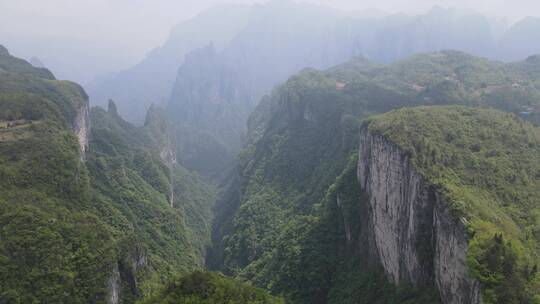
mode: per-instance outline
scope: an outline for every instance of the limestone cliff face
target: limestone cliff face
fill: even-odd
[[[75,117],[72,123],[72,128],[76,136],[77,136],[81,154],[81,160],[85,159],[86,152],[88,149],[89,142],[90,124],[90,120],[89,107],[88,100],[86,100],[83,105],[78,109]]]
[[[168,167],[171,181],[170,180],[169,200],[171,207],[174,207],[174,181],[173,177],[174,173],[174,167],[177,165],[176,150],[174,145],[169,138],[166,144],[160,147],[160,157],[163,163]]]
[[[112,274],[108,282],[108,289],[107,304],[118,304],[120,300],[120,276],[119,267],[117,263],[114,266]]]
[[[149,268],[148,254],[146,250],[134,243],[125,256],[115,263],[108,281],[106,304],[114,304],[123,303],[123,299],[127,296],[130,298],[134,297],[137,298],[141,296],[140,283],[137,278],[139,272]]]
[[[373,253],[382,266],[389,280],[394,283],[409,282],[418,287],[435,287],[439,290],[443,303],[453,304],[462,303],[481,303],[480,287],[477,281],[469,278],[466,261],[468,242],[463,223],[452,215],[445,202],[433,187],[426,182],[423,177],[414,170],[408,156],[396,146],[378,134],[372,134],[364,129],[361,134],[357,175],[362,188],[369,195],[367,210],[369,220],[372,227],[369,232],[375,247]]]
[[[145,121],[145,127],[150,131],[153,138],[159,151],[159,155],[162,162],[169,170],[170,180],[169,201],[172,208],[174,205],[174,181],[173,177],[175,168],[178,162],[176,153],[177,149],[176,141],[174,135],[176,131],[173,125],[169,121],[166,114],[163,109],[152,105],[148,111]]]

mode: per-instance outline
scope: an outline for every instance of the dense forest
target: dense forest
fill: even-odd
[[[157,110],[150,113],[145,127],[135,127],[118,116],[114,102],[110,102],[108,111],[95,107],[88,113],[88,100],[83,90],[75,84],[56,80],[47,70],[35,68],[24,61],[10,56],[6,49],[2,49],[0,60],[2,123],[0,131],[1,167],[1,194],[0,290],[2,303],[28,303],[45,301],[51,303],[86,303],[90,301],[104,302],[107,297],[121,297],[126,304],[157,287],[161,282],[177,275],[204,267],[204,251],[210,240],[211,210],[216,190],[178,165],[163,162],[159,153],[167,148],[166,127]],[[92,128],[88,134],[76,132],[77,121],[87,119]],[[79,146],[78,136],[87,137],[88,141]]]
[[[499,179],[490,173],[482,183],[488,183],[493,188],[478,190],[492,193],[499,199],[514,203],[525,210],[537,204],[538,176],[537,128],[521,123],[504,134],[489,126],[500,124],[504,128],[520,119],[516,115],[538,124],[537,112],[523,113],[526,108],[538,109],[537,61],[533,56],[525,62],[505,65],[456,52],[442,52],[417,56],[385,67],[360,59],[325,71],[307,70],[291,78],[261,102],[249,121],[249,143],[241,155],[235,183],[218,203],[214,230],[214,246],[211,256],[213,267],[284,295],[294,303],[345,303],[344,282],[352,283],[351,265],[375,274],[361,278],[349,290],[365,292],[351,299],[370,299],[364,303],[392,301],[378,294],[387,284],[379,269],[369,270],[373,260],[364,261],[373,248],[363,248],[365,240],[361,233],[366,228],[368,207],[359,206],[367,194],[362,191],[356,176],[358,136],[371,115],[398,108],[428,105],[434,108],[450,104],[479,107],[493,107],[516,113],[498,118],[498,112],[482,112],[483,116],[497,121],[472,121],[462,125],[459,117],[475,114],[462,111],[437,110],[422,121],[419,115],[406,116],[401,124],[397,117],[389,116],[396,134],[408,140],[424,140],[402,145],[403,153],[410,153],[411,147],[421,149],[430,171],[440,174],[443,169],[457,174],[448,162],[451,158],[464,170],[454,183],[458,185],[471,181],[473,170],[480,176],[493,171],[502,175]],[[494,215],[483,214],[467,228],[475,232],[475,225],[485,225],[501,214],[513,215],[504,207]],[[498,209],[487,203],[491,200],[483,195],[483,202],[465,203],[461,197],[456,205],[465,204],[469,210],[479,208],[476,204],[493,212]],[[420,298],[405,293],[417,302],[426,297],[428,303],[433,302],[433,282],[419,291]],[[530,243],[527,233],[531,228],[524,225],[502,238],[518,238]],[[446,137],[456,138],[456,148],[436,147],[439,143],[428,143]],[[496,161],[501,151],[514,156],[509,159],[501,159],[501,167],[487,169],[486,165]],[[518,189],[513,177],[504,175],[522,172],[526,184]],[[474,159],[457,153],[470,145],[476,145]],[[447,127],[455,127],[450,135],[440,135],[430,140],[431,133]],[[524,253],[521,267],[533,268],[537,261]],[[366,282],[381,278],[381,283],[366,290]],[[503,232],[489,226],[483,229],[492,232],[491,238]],[[501,193],[520,193],[520,198],[512,196],[504,198]],[[419,165],[417,172],[431,178]],[[515,218],[507,221],[522,220],[517,209]],[[342,211],[335,209],[336,200],[340,201]],[[487,291],[483,301],[488,300],[492,291]],[[476,135],[470,134],[471,130],[485,132]],[[505,138],[515,138],[515,142],[506,142]],[[387,297],[395,297],[389,292],[383,292]],[[389,142],[395,142],[393,136],[388,136]],[[498,277],[499,282],[510,281]],[[512,84],[521,80],[519,87]],[[343,262],[343,269],[337,268]]]

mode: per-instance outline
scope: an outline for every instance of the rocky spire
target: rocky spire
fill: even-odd
[[[115,103],[112,99],[109,99],[108,104],[108,113],[115,115],[118,115],[117,107]]]

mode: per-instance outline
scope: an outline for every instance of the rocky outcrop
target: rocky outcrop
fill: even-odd
[[[241,149],[246,131],[246,122],[253,105],[253,100],[244,77],[237,72],[234,65],[230,65],[218,52],[211,43],[206,47],[193,51],[187,55],[184,63],[179,67],[176,81],[169,101],[167,105],[167,115],[176,128],[176,141],[179,160],[186,169],[197,172],[205,179],[219,181],[223,174],[234,161],[235,156]]]
[[[149,266],[148,259],[148,254],[146,250],[139,246],[135,246],[131,254],[130,261],[131,267],[131,271],[134,275],[135,274],[140,270],[145,268]]]
[[[156,106],[151,105],[147,113],[145,121],[145,127],[149,130],[157,148],[158,148],[161,161],[168,168],[170,177],[169,198],[170,207],[174,207],[174,172],[177,165],[178,164],[176,150],[177,152],[177,146],[174,134],[176,133],[175,127],[170,122],[164,110]],[[116,112],[116,107],[114,107],[114,108]]]
[[[111,277],[109,278],[108,285],[108,289],[107,304],[118,304],[120,299],[120,273],[118,263],[115,263]]]
[[[90,126],[90,122],[89,105],[87,99],[83,106],[78,109],[75,117],[72,123],[72,128],[74,132],[77,137],[81,154],[81,160],[85,160],[86,151],[88,150],[89,140]]]
[[[346,240],[348,244],[350,244],[352,240],[352,230],[350,226],[350,224],[345,216],[343,216],[343,224],[345,232]],[[337,193],[336,198],[336,203],[339,209],[342,210],[342,201],[339,193]]]
[[[375,250],[371,250],[382,266],[389,280],[395,284],[409,282],[420,288],[430,288],[435,287],[439,290],[443,303],[453,304],[462,303],[481,303],[480,287],[477,281],[469,278],[466,260],[468,244],[464,223],[452,215],[446,203],[433,186],[426,182],[424,178],[414,170],[407,154],[380,135],[372,134],[365,129],[361,133],[357,176],[362,188],[369,196],[367,210],[371,226],[369,238],[374,240]]]
[[[132,244],[131,247],[124,257],[119,260],[114,264],[111,275],[108,280],[106,302],[108,304],[113,304],[124,303],[126,298],[137,298],[141,296],[140,283],[138,279],[140,271],[143,271],[149,267],[148,255],[147,251],[137,244]]]
[[[141,293],[138,277],[138,273],[143,270],[149,268],[148,254],[146,250],[139,245],[133,243],[133,247],[129,251],[127,256],[119,262],[120,280],[124,289],[122,289],[123,294],[130,294],[135,297],[139,297]]]
[[[172,142],[169,138],[164,146],[160,148],[160,157],[162,161],[167,167],[169,170],[170,178],[169,201],[171,207],[174,207],[174,169],[177,163],[176,150]]]

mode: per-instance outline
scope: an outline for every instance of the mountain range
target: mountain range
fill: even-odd
[[[230,5],[214,8],[176,27],[164,44],[131,69],[99,79],[86,87],[57,78],[36,59],[30,62],[14,57],[0,45],[0,303],[96,303],[291,304],[425,303],[462,304],[537,303],[540,296],[540,59],[540,43],[530,38],[540,24],[531,17],[494,36],[492,21],[484,16],[437,8],[417,17],[401,14],[380,17],[376,12],[352,13],[282,0],[252,6]]]
[[[105,106],[110,98],[114,100],[121,114],[129,121],[141,124],[151,103],[167,109],[168,116],[177,127],[179,157],[184,166],[211,180],[219,180],[228,169],[244,143],[248,117],[263,96],[270,94],[273,87],[305,68],[325,69],[355,58],[364,58],[376,63],[390,63],[418,53],[453,49],[484,57],[508,61],[522,60],[531,55],[540,52],[540,45],[526,37],[540,29],[540,24],[536,18],[529,18],[517,23],[496,38],[493,29],[497,23],[487,17],[473,13],[465,13],[437,7],[422,15],[412,16],[401,14],[385,16],[349,13],[324,7],[288,1],[272,1],[265,4],[250,6],[222,6],[206,11],[194,19],[178,25],[162,47],[156,49],[137,65],[127,70],[110,75],[86,86],[93,104]],[[195,107],[205,104],[203,112]]]

